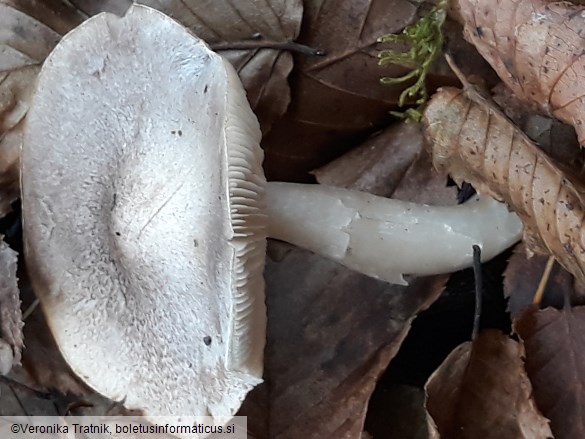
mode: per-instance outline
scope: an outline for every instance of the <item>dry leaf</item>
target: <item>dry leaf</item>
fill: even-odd
[[[398,123],[370,137],[359,146],[332,162],[314,172],[318,183],[326,185],[349,188],[401,200],[438,205],[453,205],[457,203],[456,190],[453,186],[447,188],[445,177],[434,170],[428,152],[423,148],[424,142],[421,124]]]
[[[585,128],[583,116],[585,112],[585,94],[579,85],[583,76],[585,42],[582,35],[585,30],[585,24],[583,20],[584,8],[565,2],[551,2],[547,0],[501,0],[495,8],[492,0],[458,0],[456,6],[465,26],[465,37],[476,46],[479,51],[492,66],[505,83],[523,100],[535,103],[544,110],[575,127],[581,144],[585,144]]]
[[[114,415],[124,415],[128,413],[112,413],[108,411],[114,404],[97,393],[90,394],[81,399],[75,395],[61,393],[53,389],[49,393],[43,388],[39,389],[25,370],[15,366],[7,379],[0,382],[0,416],[61,416],[65,414],[75,416],[87,415],[91,416]]]
[[[491,89],[502,82],[490,65],[478,52],[474,45],[466,41],[463,37],[463,28],[461,24],[447,16],[443,28],[443,33],[445,37],[445,43],[443,49],[443,53],[448,53],[453,59],[456,65],[459,66],[463,74],[466,78],[470,78],[470,81],[487,89]],[[444,76],[450,77],[454,73],[442,55],[435,62],[444,62]],[[444,86],[450,84],[443,83],[438,86]]]
[[[528,309],[513,325],[524,342],[526,351],[526,369],[534,390],[534,398],[539,408],[545,416],[551,420],[551,429],[557,439],[582,439],[585,434],[585,307],[565,308],[561,310],[550,308],[538,310],[533,307]]]
[[[405,68],[400,66],[379,67],[377,55],[382,46],[377,44],[377,39],[384,34],[398,33],[415,19],[417,10],[416,5],[409,1],[399,0],[382,1],[354,0],[347,0],[335,2],[323,0],[311,0],[306,2],[303,31],[298,41],[310,46],[321,47],[327,50],[327,55],[323,57],[303,58],[297,65],[301,77],[314,82],[317,87],[330,91],[374,101],[380,101],[393,104],[397,102],[396,98],[402,90],[402,86],[392,87],[382,86],[379,81],[381,76],[390,76],[405,72]],[[341,114],[334,112],[321,113],[307,101],[303,101],[301,112],[308,117],[304,119],[340,125],[347,120],[351,127],[360,127],[363,121],[358,120],[365,115],[350,116],[355,107],[346,110]],[[317,104],[321,94],[317,94],[312,100]],[[302,88],[303,84],[299,83],[295,85]]]
[[[39,2],[31,0],[0,0],[0,15],[3,32],[0,36],[0,72],[4,72],[17,69],[26,66],[42,63],[61,37],[73,27],[79,24],[87,17],[78,11],[67,2],[58,0],[52,0],[44,2]]]
[[[552,158],[560,163],[573,169],[578,172],[583,168],[585,161],[585,150],[581,149],[573,127],[553,118],[540,114],[537,108],[533,105],[528,105],[520,101],[502,82],[492,89],[492,99],[513,122],[540,148]]]
[[[436,288],[422,287],[415,281],[408,288],[387,284],[351,271],[303,250],[291,249],[280,262],[267,261],[266,275],[267,285],[268,335],[265,364],[265,378],[268,384],[268,432],[263,436],[275,439],[295,438],[359,438],[363,425],[367,403],[376,381],[398,349],[415,314],[436,299],[442,290],[442,283]]]
[[[522,312],[532,304],[533,300],[548,259],[548,256],[535,255],[530,258],[526,256],[525,244],[519,244],[515,249],[510,259],[504,274],[504,294],[509,297],[508,308],[513,318],[517,318]],[[565,297],[571,298],[571,305],[585,304],[585,288],[580,286],[575,282],[574,277],[560,266],[555,264],[546,285],[541,307],[552,306],[561,310],[564,304]]]
[[[309,172],[331,161],[375,131],[395,119],[387,113],[396,108],[398,97],[405,85],[383,86],[379,81],[382,76],[399,76],[410,70],[402,66],[392,65],[381,67],[377,65],[377,52],[390,46],[376,44],[377,38],[387,33],[398,33],[420,15],[428,12],[424,5],[406,0],[348,0],[338,1],[312,0],[306,2],[303,29],[298,41],[311,46],[327,49],[327,57],[297,58],[291,80],[293,99],[287,114],[277,122],[263,142],[266,153],[265,168],[269,179],[288,181],[312,181]],[[497,76],[472,46],[459,37],[458,27],[452,22],[446,22],[447,46],[457,59],[464,59],[471,72],[484,75],[491,85]],[[457,81],[441,58],[433,66],[427,81],[430,91],[441,85],[457,85]]]
[[[467,342],[456,348],[430,378],[426,385],[427,398],[426,405],[430,418],[429,423],[433,437],[449,439],[477,438],[490,439],[544,439],[553,437],[548,422],[538,411],[531,396],[531,385],[524,370],[522,345],[497,330],[484,330],[474,342]]]
[[[496,109],[476,93],[472,93],[473,101],[461,90],[447,88],[442,90],[433,97],[425,112],[426,133],[432,145],[433,162],[436,168],[450,174],[457,182],[468,181],[481,192],[486,193],[506,202],[521,218],[525,227],[525,237],[530,249],[553,254],[557,260],[585,286],[585,245],[581,237],[583,219],[585,215],[584,190],[540,150]]]
[[[420,125],[399,123],[392,126],[368,138],[358,147],[314,172],[318,183],[370,192],[375,195],[387,196],[393,193],[413,163],[423,150],[423,137]]]
[[[368,411],[365,426],[366,432],[370,433],[373,438],[428,439],[428,434],[426,422],[426,411],[424,407],[424,389],[399,382],[388,383],[388,368],[378,383],[368,405]],[[403,352],[404,344],[400,349],[398,356]],[[396,358],[389,365],[395,364]],[[405,344],[409,342],[407,337]]]
[[[0,341],[2,341],[0,368],[0,373],[4,375],[8,373],[13,365],[20,365],[21,357],[21,351],[23,347],[23,336],[22,331],[23,325],[19,294],[17,274],[17,253],[10,248],[3,240],[0,240]]]
[[[325,57],[300,57],[296,60],[295,71],[291,78],[293,97],[289,110],[283,119],[279,120],[262,142],[266,153],[265,168],[268,179],[290,181],[310,181],[308,172],[325,164],[339,156],[353,144],[390,120],[388,111],[395,108],[402,86],[382,86],[379,81],[382,76],[400,75],[407,71],[404,67],[391,66],[382,68],[378,64],[377,53],[382,47],[375,42],[381,35],[399,32],[415,18],[417,7],[413,2],[406,0],[350,0],[336,1],[312,0],[305,3],[305,13],[302,31],[298,41],[309,46],[327,50]]]
[[[79,13],[84,15],[88,18],[102,12],[110,12],[122,16],[132,4],[132,0],[60,0],[61,2],[70,3],[74,6]],[[144,2],[138,1],[135,3],[142,3]],[[164,2],[158,2],[163,4]]]
[[[0,416],[27,416],[31,415],[48,416],[58,416],[59,414],[53,399],[47,394],[37,393],[33,390],[26,387],[3,381],[0,384]],[[26,373],[19,368],[15,367],[9,376],[17,382],[26,381]]]
[[[458,201],[457,194],[457,190],[455,186],[447,186],[445,176],[438,173],[433,167],[432,161],[429,152],[425,149],[423,149],[404,175],[400,185],[392,194],[392,198],[424,204],[437,205],[456,205]]]

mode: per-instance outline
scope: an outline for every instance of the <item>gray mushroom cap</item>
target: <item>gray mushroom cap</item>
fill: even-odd
[[[135,5],[122,17],[106,13],[95,16],[65,36],[44,63],[27,118],[22,157],[22,192],[26,259],[35,289],[60,350],[73,370],[93,389],[134,409],[142,409],[148,415],[233,415],[248,391],[261,381],[266,322],[262,274],[265,254],[264,178],[261,166],[260,132],[234,68],[183,27],[154,9]]]

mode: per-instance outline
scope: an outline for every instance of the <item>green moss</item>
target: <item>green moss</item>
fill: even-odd
[[[377,40],[382,43],[407,43],[409,50],[402,52],[398,52],[394,50],[384,50],[379,53],[379,65],[396,64],[403,65],[413,68],[410,72],[400,77],[381,77],[381,83],[391,85],[400,84],[413,79],[417,80],[400,94],[398,105],[402,107],[408,101],[413,101],[418,108],[410,108],[403,112],[391,112],[398,117],[419,121],[422,116],[422,109],[428,98],[425,82],[429,69],[436,58],[441,52],[444,40],[442,28],[446,15],[447,0],[442,0],[431,9],[429,13],[413,24],[405,28],[401,34],[384,35]]]

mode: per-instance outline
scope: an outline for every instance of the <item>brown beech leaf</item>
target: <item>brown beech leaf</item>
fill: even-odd
[[[367,191],[375,195],[386,196],[394,192],[410,167],[423,150],[423,137],[420,125],[400,123],[392,126],[373,135],[356,148],[330,163],[314,171],[316,178],[319,183],[358,190]]]
[[[268,387],[267,402],[263,405],[268,408],[267,432],[259,436],[273,439],[320,438],[348,438],[357,439],[361,437],[367,404],[378,378],[397,351],[409,328],[411,321],[418,312],[432,303],[441,293],[448,276],[413,281],[409,287],[391,285],[351,271],[306,251],[288,247],[287,253],[278,263],[268,259],[266,268],[268,323],[268,336],[265,354],[265,378]],[[286,246],[273,241],[269,246]]]
[[[525,227],[525,239],[529,245],[529,249],[545,253],[549,252],[585,286],[585,244],[581,238],[583,219],[585,215],[584,189],[539,149],[498,110],[477,93],[448,88],[437,93],[431,100],[425,112],[424,121],[426,132],[432,146],[433,163],[438,170],[449,173],[457,182],[468,181],[481,192],[491,194],[496,198],[505,201],[521,218]]]
[[[457,201],[457,192],[455,186],[447,187],[445,177],[434,170],[430,157],[424,146],[424,141],[421,124],[398,123],[370,137],[358,147],[314,172],[318,182],[326,185],[349,188],[368,192],[373,194],[402,200],[435,205],[455,205]]]
[[[66,413],[70,415],[101,415],[105,413],[108,407],[112,406],[112,402],[95,393],[87,396],[82,399],[74,395],[61,393],[53,389],[49,392],[46,388],[39,388],[37,383],[33,381],[25,369],[17,366],[13,368],[9,376],[0,381],[0,416],[59,416]]]
[[[73,27],[81,23],[87,16],[77,10],[68,2],[57,0],[52,0],[41,2],[30,0],[0,0],[0,21],[3,32],[0,36],[0,72],[4,72],[17,69],[24,66],[42,63],[61,37]]]
[[[377,385],[368,405],[368,411],[365,426],[365,432],[369,433],[371,438],[428,439],[427,414],[424,405],[425,395],[424,388],[408,384],[403,384],[399,382],[387,382],[388,369]],[[392,361],[388,367],[392,368]],[[409,343],[407,338],[404,343]]]
[[[494,68],[501,78],[520,98],[537,104],[544,110],[575,127],[581,144],[585,144],[585,92],[580,85],[584,76],[585,59],[582,55],[585,48],[585,22],[583,18],[584,8],[567,2],[551,2],[547,0],[501,0],[495,8],[492,0],[457,0],[456,5],[465,27],[465,36]]]
[[[288,83],[288,76],[293,66],[292,54],[288,51],[268,48],[263,48],[294,41],[299,34],[303,10],[302,0],[271,0],[248,2],[225,0],[206,1],[196,0],[177,1],[149,0],[140,0],[139,2],[159,9],[180,22],[209,44],[234,65],[246,89],[251,106],[259,119],[263,133],[267,132],[274,121],[286,111],[290,101],[290,89]],[[240,48],[247,41],[249,48],[229,51],[229,47]],[[261,40],[249,41],[257,34],[261,35]]]
[[[309,179],[308,172],[325,164],[339,156],[358,140],[390,120],[388,111],[395,108],[402,86],[385,86],[380,83],[381,76],[398,76],[408,71],[404,67],[392,66],[382,67],[378,66],[377,52],[382,48],[376,42],[381,35],[399,32],[415,18],[417,10],[415,3],[407,0],[344,0],[340,1],[312,0],[306,2],[302,30],[298,42],[328,51],[325,57],[298,57],[295,66],[295,72],[291,77],[293,99],[286,115],[276,123],[262,142],[266,154],[265,167],[268,179],[303,181]]]
[[[466,342],[455,349],[429,379],[425,387],[427,395],[426,406],[430,416],[429,424],[433,437],[449,439],[522,439],[542,439],[551,438],[552,434],[547,419],[540,414],[531,396],[531,385],[524,370],[522,345],[499,331],[490,329],[482,332],[474,342]]]
[[[23,335],[22,331],[23,325],[20,303],[17,273],[17,253],[10,248],[0,237],[0,340],[1,344],[0,351],[0,373],[4,375],[8,373],[13,365],[20,364],[23,345]]]
[[[0,392],[2,396],[0,400],[0,416],[28,416],[33,414],[41,416],[60,416],[52,400],[48,398],[43,398],[31,396],[30,392],[18,387],[6,383],[0,382]]]
[[[528,105],[517,98],[501,81],[497,86],[492,89],[492,99],[513,122],[540,148],[555,160],[572,169],[577,173],[583,169],[585,161],[585,151],[580,146],[574,128],[554,118],[539,113],[538,109],[533,105]]]
[[[424,148],[406,172],[399,186],[392,195],[392,198],[424,204],[448,206],[447,205],[457,205],[457,190],[455,186],[447,186],[445,176],[438,173],[433,167],[432,161],[429,152]]]
[[[561,310],[550,308],[539,310],[533,307],[529,308],[514,323],[514,327],[524,342],[526,351],[526,369],[534,390],[534,398],[540,410],[551,422],[551,428],[556,438],[563,439],[582,439],[585,434],[585,307],[577,307],[571,308],[567,306]]]
[[[80,13],[86,15],[87,18],[102,12],[107,12],[114,13],[118,15],[123,15],[132,4],[132,0],[68,0]],[[137,1],[137,3],[142,3],[144,2]]]
[[[527,308],[532,305],[533,299],[546,265],[548,257],[541,255],[535,255],[528,259],[524,245],[521,243],[515,248],[504,273],[504,295],[509,298],[508,308],[513,318],[517,318]],[[552,306],[558,309],[563,307],[565,298],[569,297],[572,305],[585,304],[585,288],[576,283],[574,277],[560,266],[555,264],[547,281],[543,297],[540,305],[544,308],[548,306]]]

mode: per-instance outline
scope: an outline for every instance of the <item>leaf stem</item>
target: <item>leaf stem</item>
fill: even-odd
[[[236,50],[247,50],[270,49],[281,50],[298,53],[309,56],[325,56],[327,52],[321,49],[317,49],[292,41],[278,42],[266,40],[255,37],[256,38],[241,41],[210,44],[210,48],[215,51]]]
[[[538,305],[541,303],[551,272],[554,265],[555,259],[553,256],[549,256],[543,274],[541,278],[533,299],[533,304]]]
[[[477,337],[479,332],[482,307],[482,301],[483,281],[481,263],[481,248],[477,245],[473,245],[473,267],[475,282],[475,306],[473,326],[471,338],[473,342]]]

